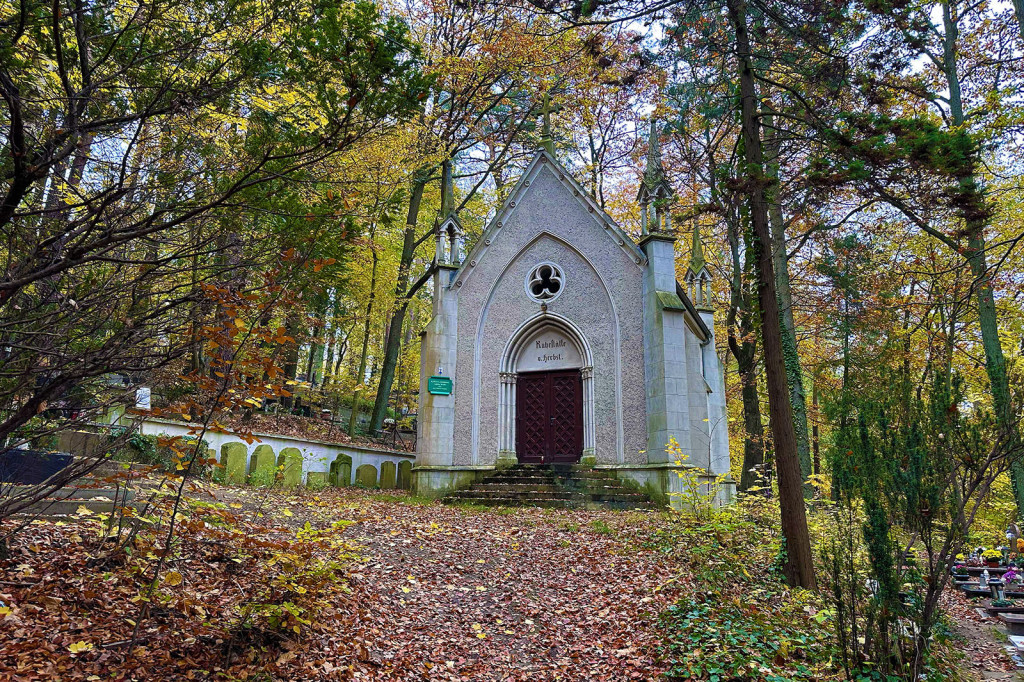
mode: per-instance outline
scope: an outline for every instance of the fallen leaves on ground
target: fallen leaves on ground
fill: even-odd
[[[211,486],[216,501],[193,507],[217,514],[193,513],[171,555],[135,648],[127,650],[147,583],[139,573],[149,562],[137,554],[109,561],[95,521],[34,522],[18,533],[10,560],[0,563],[0,642],[0,679],[37,680],[144,679],[250,679],[261,673],[280,680],[650,680],[662,672],[655,660],[657,616],[686,583],[680,579],[659,590],[674,575],[670,556],[641,548],[645,539],[666,520],[656,512],[464,509],[393,495],[352,490],[288,493]],[[343,519],[356,522],[339,532],[346,542],[334,567],[344,578],[305,625],[289,619],[284,627],[254,626],[239,614],[271,593],[279,603],[301,602],[299,582],[285,579],[270,557],[290,553],[296,534],[326,532]],[[230,518],[234,528],[217,525]]]
[[[978,600],[972,600],[958,590],[948,588],[940,597],[940,606],[955,624],[955,631],[964,638],[966,645],[962,647],[965,666],[981,679],[988,680],[1017,680],[1016,667],[1007,653],[1005,641],[1001,641],[1005,636],[997,620],[980,614],[978,610],[982,602]]]

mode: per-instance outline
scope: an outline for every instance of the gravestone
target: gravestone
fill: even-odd
[[[377,470],[373,465],[367,464],[363,464],[356,469],[356,483],[365,487],[370,488],[377,486]]]
[[[323,488],[327,486],[328,476],[327,472],[317,472],[311,471],[307,473],[306,482],[306,486],[313,488]]]
[[[406,460],[399,462],[397,469],[397,487],[402,490],[411,490],[411,475],[412,463]]]
[[[289,447],[281,450],[277,461],[278,467],[284,466],[282,486],[286,488],[293,488],[301,484],[302,480],[302,466],[303,460],[301,452],[297,448]]]
[[[221,452],[220,463],[223,469],[223,479],[225,483],[236,485],[241,485],[245,483],[246,463],[247,448],[243,443],[239,442],[224,443],[221,447]]]
[[[261,444],[256,447],[250,459],[249,470],[250,484],[268,485],[272,485],[275,478],[275,454],[271,446],[266,444]],[[254,483],[254,474],[256,480]]]
[[[394,489],[396,486],[396,466],[394,462],[390,461],[384,461],[381,465],[381,470],[380,485],[382,489]]]
[[[329,481],[332,486],[339,487],[349,486],[352,482],[352,459],[348,454],[340,453],[330,465]]]

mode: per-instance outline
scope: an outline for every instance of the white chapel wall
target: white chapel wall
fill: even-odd
[[[627,246],[619,245],[613,231],[605,230],[546,165],[539,165],[529,180],[531,185],[503,221],[503,227],[492,236],[478,263],[469,263],[459,275],[458,340],[454,430],[454,465],[492,464],[498,455],[499,366],[505,346],[517,329],[541,309],[524,291],[524,282],[531,269],[542,260],[556,262],[565,272],[565,289],[548,304],[548,310],[569,320],[581,330],[591,348],[594,365],[595,453],[598,463],[645,463],[646,428],[642,325],[642,270]]]

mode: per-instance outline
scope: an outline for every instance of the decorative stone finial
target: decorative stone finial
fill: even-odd
[[[454,210],[454,193],[452,177],[452,163],[450,159],[446,159],[442,164],[441,197],[441,204],[439,214],[442,221],[448,217]]]
[[[698,310],[704,312],[713,312],[713,300],[711,294],[711,275],[708,269],[704,254],[699,222],[696,218],[693,225],[692,244],[690,262],[684,277],[686,285],[687,294]]]
[[[553,158],[555,154],[555,146],[551,131],[551,115],[552,109],[549,94],[545,91],[542,102],[542,126],[541,145]]]
[[[441,203],[436,231],[437,243],[437,264],[457,266],[462,262],[462,238],[463,230],[455,208],[453,173],[453,163],[452,159],[446,159],[442,164],[441,195]]]
[[[652,189],[664,181],[665,177],[662,161],[658,131],[658,126],[657,119],[652,117],[649,123],[649,145],[647,157],[647,163],[644,178],[644,182]]]
[[[669,208],[674,193],[668,182],[664,171],[660,147],[658,121],[652,116],[649,126],[649,144],[646,166],[637,199],[641,206],[642,212],[641,224],[643,234],[671,232],[671,220]]]
[[[689,266],[689,270],[696,275],[699,275],[701,271],[705,269],[706,262],[704,257],[703,248],[700,232],[699,222],[695,220],[693,229],[692,242],[691,257]]]

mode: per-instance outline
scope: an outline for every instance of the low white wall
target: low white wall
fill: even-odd
[[[357,446],[336,444],[277,435],[258,433],[251,434],[257,439],[252,443],[247,443],[236,434],[207,431],[203,438],[220,458],[221,446],[227,443],[241,443],[247,447],[247,469],[251,455],[258,445],[265,444],[270,446],[278,456],[283,448],[296,447],[303,455],[303,472],[328,472],[331,463],[340,453],[352,457],[351,478],[346,484],[353,485],[357,468],[364,464],[374,465],[379,482],[382,462],[391,461],[397,466],[402,461],[415,461],[415,453],[374,449]],[[189,436],[197,426],[171,420],[151,419],[141,421],[141,432],[146,435]]]

